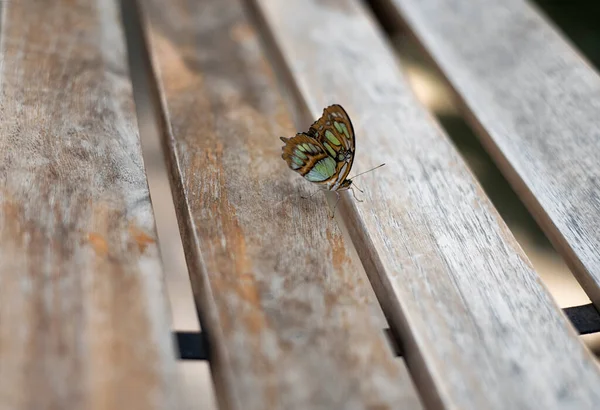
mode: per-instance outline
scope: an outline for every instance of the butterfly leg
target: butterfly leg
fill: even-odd
[[[356,188],[362,193],[363,193],[365,192],[361,189],[354,183],[352,186],[352,187]]]
[[[319,192],[323,191],[320,189],[307,196],[302,196],[301,194],[301,198],[305,199],[309,199],[310,198]]]
[[[364,202],[364,201],[359,199],[356,197],[354,189],[352,188],[353,187],[349,188],[352,192],[354,198],[359,202]],[[361,192],[363,192],[362,190]]]
[[[338,191],[333,191],[336,193],[337,197],[336,203],[335,203],[332,215],[331,214],[330,219],[334,219],[335,215],[335,212],[338,204],[341,198],[340,195]]]

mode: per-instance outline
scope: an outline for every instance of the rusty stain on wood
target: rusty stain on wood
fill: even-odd
[[[311,188],[287,169],[281,158],[278,136],[296,133],[276,86],[275,78],[263,54],[257,36],[235,0],[210,0],[202,2],[175,1],[168,3],[145,0],[147,34],[164,112],[165,139],[174,190],[194,290],[204,325],[211,339],[212,365],[217,393],[222,409],[308,409],[396,407],[415,409],[421,408],[402,362],[393,357],[379,325],[381,318],[373,314],[374,297],[364,280],[362,269],[329,216],[322,195],[307,201],[299,197]]]
[[[156,242],[155,238],[149,235],[141,229],[134,225],[130,225],[129,230],[130,235],[132,236],[137,245],[138,249],[140,253],[144,253],[144,252],[148,246]]]
[[[108,245],[106,241],[100,234],[96,233],[91,233],[89,234],[88,235],[88,239],[94,249],[99,256],[106,256],[108,252]]]
[[[364,171],[384,162],[386,167],[361,177],[360,186],[365,190],[363,203],[353,202],[351,194],[344,195],[336,211],[352,238],[391,325],[401,336],[404,354],[426,406],[438,409],[558,409],[569,408],[594,409],[600,399],[598,366],[552,298],[501,219],[438,124],[414,97],[379,27],[359,0],[251,0],[249,9],[264,38],[300,114],[299,122],[308,122],[320,115],[324,106],[340,102],[352,117],[358,141],[354,172]],[[411,13],[422,28],[421,32],[453,68],[464,89],[483,96],[488,86],[474,82],[467,65],[456,63],[467,61],[480,69],[474,77],[490,78],[491,87],[497,87],[495,70],[501,70],[494,55],[483,61],[472,45],[487,53],[496,40],[493,31],[487,43],[478,35],[491,26],[503,31],[524,16],[516,12],[513,20],[507,6],[525,8],[520,0],[504,2],[455,0],[393,0]],[[498,14],[478,30],[466,33],[474,42],[464,42],[464,28],[474,15],[486,16],[493,8]],[[500,96],[512,87],[523,94],[518,103],[542,94],[527,94],[521,86],[527,83],[515,78],[497,90]],[[489,121],[496,117],[483,97],[475,104]],[[452,26],[451,36],[431,35]],[[532,53],[548,54],[541,41]],[[457,49],[469,56],[468,60],[460,59]],[[540,182],[551,183],[556,180],[548,176]],[[540,92],[556,89],[541,87]]]
[[[103,410],[118,408],[139,409],[177,409],[174,359],[160,262],[154,236],[154,222],[136,127],[131,86],[128,76],[123,35],[116,1],[60,0],[50,2],[30,1],[0,1],[2,20],[0,40],[0,246],[0,408],[14,410],[84,408]]]

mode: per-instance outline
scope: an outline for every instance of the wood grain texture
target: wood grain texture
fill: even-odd
[[[426,405],[432,408],[465,409],[593,409],[600,400],[598,367],[539,280],[531,265],[448,139],[412,94],[380,32],[361,4],[350,0],[305,1],[255,0],[251,9],[287,77],[288,86],[295,87],[299,106],[308,121],[319,116],[323,107],[335,102],[343,105],[353,119],[356,132],[357,156],[353,173],[362,172],[384,161],[386,166],[355,181],[365,190],[364,203],[357,203],[347,194],[341,202],[340,214],[355,244],[390,323],[401,332],[407,360]]]
[[[397,19],[402,12],[410,28],[445,75],[461,99],[471,122],[479,132],[485,145],[551,240],[561,253],[596,306],[600,307],[600,159],[600,124],[597,119],[600,108],[600,76],[572,47],[566,40],[525,1],[461,0],[383,0],[395,4]]]
[[[0,410],[39,409],[177,409],[174,356],[152,210],[143,165],[117,2],[110,0],[47,1],[1,1],[0,63]]]
[[[165,2],[144,0],[147,34],[162,101],[167,155],[172,172],[174,193],[196,300],[199,307],[203,327],[211,341],[211,363],[219,402],[222,409],[420,409],[419,401],[402,360],[395,358],[383,335],[384,319],[373,306],[377,302],[357,258],[347,247],[334,221],[328,219],[327,206],[323,198],[301,199],[315,188],[288,169],[281,156],[281,135],[293,136],[295,132],[276,86],[275,78],[238,3],[232,0],[180,1]]]

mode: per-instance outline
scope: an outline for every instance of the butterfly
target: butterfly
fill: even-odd
[[[355,153],[355,136],[352,123],[347,113],[341,105],[335,104],[324,109],[321,117],[311,125],[307,132],[297,133],[293,138],[280,137],[285,144],[282,148],[282,157],[286,162],[289,168],[297,172],[309,181],[320,185],[327,190],[334,191],[340,200],[339,192],[345,190],[352,189],[352,179],[347,178],[353,164]],[[354,190],[352,190],[354,196],[357,201],[361,202],[354,194]],[[372,170],[384,165],[382,164]]]

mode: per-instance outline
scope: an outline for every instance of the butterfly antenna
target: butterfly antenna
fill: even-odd
[[[357,177],[375,170],[385,165],[385,163],[384,163],[371,169],[358,174],[348,179],[350,179],[351,180]]]

